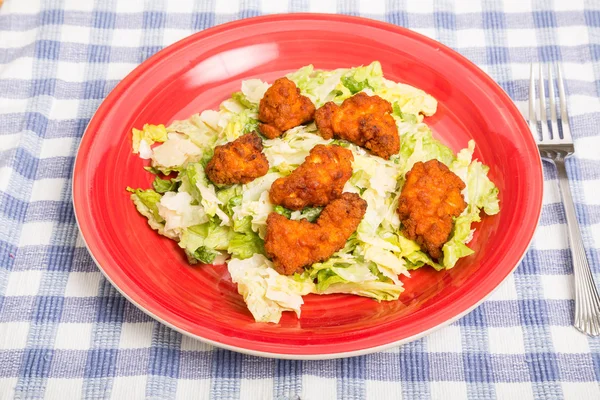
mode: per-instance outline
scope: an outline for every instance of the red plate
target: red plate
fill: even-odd
[[[415,339],[454,320],[473,309],[509,275],[525,253],[538,222],[542,198],[542,171],[537,149],[523,117],[503,90],[471,62],[439,43],[408,30],[377,21],[337,15],[295,14],[268,16],[237,21],[200,32],[157,53],[132,72],[108,96],[91,121],[82,140],[74,170],[73,189],[75,212],[84,240],[103,274],[131,301],[154,318],[183,333],[224,348],[262,356],[311,359],[328,358],[364,354]],[[143,161],[131,154],[130,129],[148,123],[167,123],[216,106],[238,89],[242,80],[256,77],[269,81],[311,63],[320,70],[368,64],[374,60],[381,61],[386,78],[417,86],[440,101],[436,115],[426,120],[437,137],[457,152],[472,138],[477,142],[476,157],[491,167],[490,176],[500,189],[501,211],[496,217],[483,217],[472,245],[476,253],[460,261],[452,271],[436,272],[430,268],[420,269],[404,280],[406,289],[398,301],[378,303],[369,299],[346,295],[306,296],[301,319],[288,312],[278,325],[255,323],[224,266],[190,267],[177,244],[153,232],[131,203],[125,187],[150,187],[152,176],[143,170]]]

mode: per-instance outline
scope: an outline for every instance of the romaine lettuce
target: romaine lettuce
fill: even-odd
[[[301,312],[300,308],[303,303],[302,296],[314,291],[314,284],[308,275],[295,277],[281,275],[276,272],[271,263],[266,257],[260,254],[255,254],[251,257],[244,260],[234,258],[230,259],[227,264],[233,282],[238,284],[238,292],[243,296],[246,303],[255,320],[259,322],[265,322],[278,323],[284,311],[294,311],[299,318]]]
[[[127,190],[132,193],[130,197],[139,213],[146,217],[151,228],[158,231],[160,234],[164,234],[164,220],[160,215],[158,211],[158,204],[163,196],[151,189],[144,190],[142,189],[133,189],[128,186]]]
[[[164,125],[159,125],[145,124],[142,130],[132,128],[132,145],[134,154],[140,154],[140,158],[147,159],[151,158],[152,151],[150,146],[156,142],[165,142],[167,139],[167,131]]]
[[[178,238],[184,229],[190,226],[201,224],[209,220],[201,205],[191,205],[193,198],[186,192],[167,192],[162,197],[160,201],[157,205],[158,213],[165,222],[164,231],[164,235],[173,238]]]

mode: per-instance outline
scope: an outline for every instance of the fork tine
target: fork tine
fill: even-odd
[[[559,139],[560,135],[557,122],[557,117],[555,100],[555,96],[554,83],[552,69],[553,65],[549,63],[548,68],[548,93],[550,114],[551,124],[551,134],[554,139]]]
[[[559,64],[557,67],[557,76],[560,106],[561,120],[563,135],[563,139],[567,141],[572,142],[572,138],[570,130],[565,92],[564,85],[561,68]]]
[[[550,140],[552,139],[548,130],[548,123],[546,115],[546,105],[545,96],[544,79],[542,65],[541,63],[539,66],[539,76],[538,80],[539,90],[539,108],[541,125],[542,137],[542,141]]]
[[[535,84],[533,64],[530,64],[530,71],[529,94],[529,123],[530,129],[535,138],[536,141],[539,140],[538,134],[537,123],[535,108]]]

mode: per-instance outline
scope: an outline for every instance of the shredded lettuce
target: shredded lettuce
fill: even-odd
[[[257,233],[252,230],[252,217],[246,217],[242,219],[233,221],[233,232],[232,232],[227,250],[229,254],[236,258],[243,259],[249,258],[254,254],[264,254],[264,242]]]
[[[195,200],[201,204],[206,214],[211,217],[217,216],[221,221],[222,226],[230,224],[230,218],[220,207],[224,203],[217,197],[215,185],[211,184],[206,176],[204,169],[201,163],[194,163],[186,166],[186,169],[182,173],[180,191],[188,192],[193,196]]]
[[[292,210],[290,210],[282,206],[278,205],[277,204],[274,208],[274,212],[286,217],[286,218],[290,219],[292,214]]]
[[[128,186],[127,190],[132,193],[130,197],[139,213],[148,219],[148,223],[152,229],[157,230],[160,234],[164,234],[164,220],[160,215],[158,211],[158,203],[161,201],[162,195],[151,189],[144,190],[142,189],[133,189]]]
[[[256,112],[252,110],[242,110],[231,118],[225,128],[225,136],[226,142],[231,142],[243,135],[257,130],[258,125],[258,121]]]
[[[421,123],[413,126],[415,127],[402,136],[400,154],[400,169],[403,176],[410,171],[416,162],[425,162],[434,159],[436,159],[448,166],[454,161],[455,157],[451,149],[444,145],[433,137],[431,130],[425,124]]]
[[[323,207],[307,207],[306,209],[291,212],[288,218],[295,220],[305,219],[311,222],[315,222],[321,214]]]
[[[152,166],[165,173],[168,173],[174,170],[179,170],[184,167],[189,163],[197,161],[202,157],[203,153],[202,149],[196,145],[184,135],[176,133],[168,133],[168,140],[153,149],[152,157]]]
[[[242,82],[241,87],[241,92],[234,93],[233,98],[241,102],[245,106],[249,108],[257,108],[260,102],[269,86],[266,82],[264,82],[259,79],[250,79]]]
[[[460,258],[473,254],[473,250],[467,246],[473,236],[472,223],[480,221],[480,213],[482,209],[488,215],[496,215],[499,211],[498,189],[487,176],[489,168],[477,160],[472,160],[475,144],[471,139],[467,148],[461,150],[457,155],[456,160],[451,163],[450,169],[465,182],[466,186],[463,191],[463,195],[468,205],[463,214],[456,219],[450,239],[443,245],[443,266],[448,269],[453,267]]]
[[[158,213],[165,222],[164,231],[165,236],[175,238],[179,237],[183,230],[190,226],[200,224],[208,220],[208,218],[201,206],[197,205],[192,205],[192,196],[186,192],[167,192],[162,197],[160,201],[157,205]]]
[[[165,129],[170,133],[178,133],[186,136],[196,146],[204,150],[211,148],[215,144],[217,137],[215,134],[215,129],[206,124],[202,116],[198,114],[194,114],[188,120],[177,120],[172,123]]]
[[[243,297],[256,322],[265,322],[278,323],[284,311],[294,311],[299,318],[301,312],[300,308],[303,303],[302,296],[314,291],[314,284],[308,275],[295,277],[280,275],[273,269],[272,264],[266,257],[260,254],[255,254],[251,257],[244,260],[233,258],[228,261],[228,270],[234,283],[237,283],[238,291]]]
[[[184,249],[191,263],[195,263],[199,261],[206,264],[212,263],[217,255],[220,255],[219,250],[227,250],[230,234],[230,228],[221,226],[213,221],[207,221],[203,223],[191,226],[184,230],[179,241],[179,246]]]
[[[134,154],[140,154],[140,158],[147,159],[151,158],[152,151],[150,146],[157,142],[165,142],[167,139],[167,131],[164,125],[159,125],[145,124],[142,130],[132,128],[132,145]]]
[[[155,191],[162,194],[171,191],[176,191],[179,183],[176,179],[172,178],[173,179],[163,179],[157,176],[156,176],[152,184]]]
[[[337,256],[333,256],[324,263],[313,264],[310,274],[316,281],[316,293],[320,294],[341,293],[345,293],[369,297],[379,301],[385,301],[397,299],[403,289],[399,282],[391,279],[381,272],[376,264],[364,261],[360,258],[355,258],[342,253]]]

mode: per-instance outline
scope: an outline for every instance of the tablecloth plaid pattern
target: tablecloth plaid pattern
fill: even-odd
[[[596,278],[600,282],[600,116],[600,3],[581,0],[455,2],[360,0],[220,1],[64,0],[7,0],[0,11],[0,399],[105,399],[170,398],[261,399],[410,399],[415,398],[532,399],[600,399],[600,339],[586,338],[571,327],[573,308],[572,277],[564,214],[553,169],[547,167],[543,214],[532,247],[514,274],[483,305],[454,324],[413,343],[369,356],[326,361],[291,361],[256,358],[218,349],[185,337],[154,321],[131,305],[100,275],[79,237],[71,203],[71,175],[76,149],[89,118],[115,84],[144,59],[180,38],[217,24],[266,13],[312,11],[360,15],[406,26],[453,47],[488,72],[524,110],[530,61],[561,61],[566,75],[577,155],[568,165],[586,247]]]

